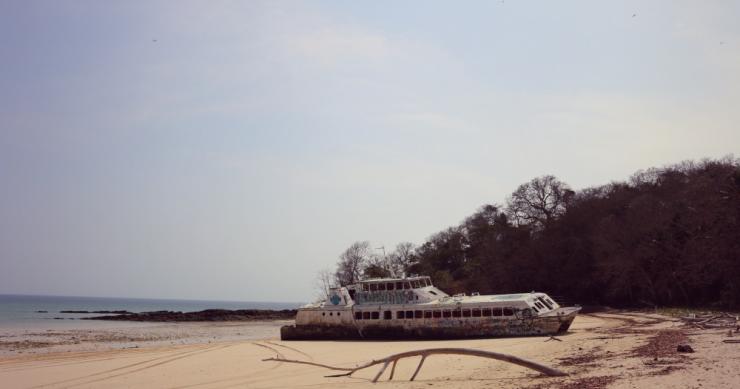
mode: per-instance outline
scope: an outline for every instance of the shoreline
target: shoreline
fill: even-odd
[[[279,327],[294,322],[290,320],[279,320],[172,322],[110,321],[76,321],[82,325],[66,328],[0,328],[0,359],[24,355],[38,355],[95,351],[103,351],[181,345],[207,344],[219,341],[239,341],[279,337]]]

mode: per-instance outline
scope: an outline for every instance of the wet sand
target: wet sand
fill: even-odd
[[[0,358],[0,382],[4,388],[116,388],[120,387],[185,388],[241,388],[328,387],[339,388],[388,387],[419,388],[440,387],[473,388],[725,388],[740,387],[740,344],[723,343],[728,331],[687,329],[673,319],[664,316],[633,313],[579,315],[568,334],[558,337],[559,341],[541,337],[440,341],[357,342],[305,341],[283,342],[278,340],[279,323],[191,323],[106,330],[120,338],[134,334],[156,338],[108,342],[102,339],[45,347],[28,347],[22,353],[6,351]],[[465,356],[430,356],[414,382],[407,382],[418,362],[418,358],[400,360],[393,381],[387,382],[390,368],[376,385],[370,382],[380,367],[363,370],[350,377],[328,378],[324,376],[336,373],[319,367],[279,362],[262,362],[264,358],[279,357],[349,367],[398,352],[435,347],[473,348],[510,354],[542,363],[569,373],[569,377],[549,378],[529,369],[498,361]],[[675,342],[689,343],[696,351],[692,354],[675,353]],[[179,337],[167,339],[168,333]]]

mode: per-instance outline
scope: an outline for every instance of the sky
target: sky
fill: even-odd
[[[545,174],[553,174],[576,190],[626,179],[636,171],[691,159],[716,158],[740,152],[740,3],[729,1],[363,1],[5,1],[0,2],[0,293],[266,301],[309,301],[315,296],[314,283],[318,270],[334,267],[339,254],[353,242],[365,240],[390,249],[403,240],[419,244],[435,232],[458,223],[485,203],[502,204],[518,185]]]

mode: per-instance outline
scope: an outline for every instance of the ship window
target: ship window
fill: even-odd
[[[535,305],[536,306],[541,309],[545,309],[545,306],[539,302],[536,302]]]
[[[431,280],[427,277],[428,278],[424,278],[424,281],[426,286],[432,286]]]
[[[412,280],[413,288],[419,288],[420,286],[419,282],[418,280],[414,280],[413,282]]]
[[[363,312],[363,320],[369,320],[371,317],[371,315],[369,311],[365,311],[367,312]]]
[[[451,316],[451,311],[449,310],[445,310],[442,312],[442,316],[445,318],[450,318]]]
[[[462,316],[465,317],[469,317],[471,316],[471,312],[470,309],[463,309],[462,312]]]
[[[510,308],[503,308],[503,315],[506,316],[512,316],[514,313],[512,309]]]
[[[362,284],[362,290],[365,291],[369,291],[369,287],[368,284]]]
[[[404,282],[404,289],[412,289],[411,284],[410,282]]]
[[[370,284],[369,286],[369,290],[372,291],[377,291],[377,284]]]
[[[384,320],[388,320],[392,319],[392,312],[390,311],[384,311]]]
[[[479,309],[472,309],[472,316],[475,317],[481,317],[481,310]]]
[[[414,317],[418,319],[419,318],[423,318],[423,312],[419,310],[415,311]]]
[[[322,316],[325,316],[325,312],[322,312]]]
[[[386,289],[389,290],[394,290],[394,283],[391,282],[386,284]]]
[[[452,316],[455,317],[461,317],[461,313],[460,309],[455,309],[457,310],[452,311]]]
[[[381,283],[377,284],[377,287],[379,291],[382,291],[386,290],[386,285],[384,283]]]
[[[493,308],[492,311],[493,316],[498,317],[502,316],[502,309],[500,308]]]
[[[554,305],[554,304],[550,299],[546,298],[544,300],[552,305]]]
[[[330,312],[330,316],[333,316],[333,312]]]
[[[547,306],[548,309],[552,310],[553,308],[553,306],[546,301],[541,297],[538,298],[538,299]]]
[[[414,317],[414,312],[412,311],[406,311],[406,319],[413,319]]]
[[[434,295],[437,295],[437,293],[433,291],[429,290],[431,291],[428,292]]]
[[[432,311],[424,311],[424,316],[425,320],[427,318],[432,318]]]
[[[340,316],[341,312],[337,312],[337,316]]]
[[[375,320],[379,319],[379,312],[377,311],[373,311],[375,312],[371,312],[371,318]]]
[[[400,290],[404,289],[403,286],[403,282],[396,282],[395,284],[395,288],[396,290]]]
[[[539,309],[535,306],[530,307],[536,312],[539,313]]]
[[[360,311],[356,312],[355,313],[355,320],[362,320],[362,312],[358,312]]]
[[[436,318],[441,318],[442,314],[440,310],[436,310],[434,311],[433,312],[433,317]]]
[[[492,316],[492,312],[490,308],[483,308],[482,311],[482,316],[487,317],[488,317]]]
[[[399,319],[405,319],[405,311],[397,311],[396,314],[396,318]]]

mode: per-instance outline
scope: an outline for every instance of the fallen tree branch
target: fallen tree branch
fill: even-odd
[[[735,323],[706,323],[702,325],[707,328],[730,328],[735,327]]]
[[[724,343],[740,343],[740,340],[723,340]]]
[[[535,370],[548,376],[566,376],[566,373],[535,362],[524,359],[511,355],[481,350],[461,348],[433,348],[419,350],[409,351],[391,355],[381,359],[371,361],[353,368],[338,367],[312,362],[279,358],[268,358],[263,360],[311,365],[326,368],[332,370],[345,371],[348,373],[326,376],[331,377],[349,376],[358,371],[382,363],[383,365],[372,381],[373,383],[377,382],[387,368],[389,364],[393,363],[389,380],[392,380],[398,360],[410,357],[421,356],[420,362],[409,381],[414,380],[419,372],[426,358],[431,355],[440,354],[466,355],[494,359],[511,363],[531,369]]]
[[[703,320],[702,320],[696,323],[699,324],[705,324],[710,322],[721,317],[722,316],[716,315],[715,315]]]
[[[700,315],[695,315],[680,317],[680,320],[687,326],[704,330],[708,329],[729,328],[738,327],[738,324],[740,317],[724,312],[725,313]]]

